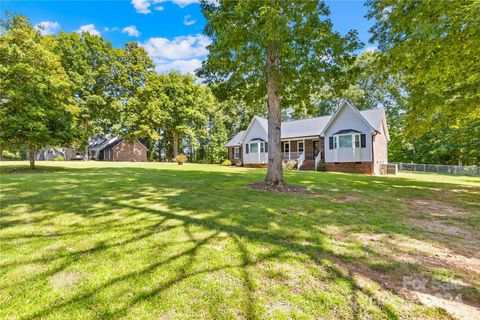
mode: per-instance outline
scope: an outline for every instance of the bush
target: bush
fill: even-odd
[[[12,152],[8,150],[3,150],[3,160],[21,160],[21,154],[20,156],[19,152]]]
[[[64,156],[58,156],[54,158],[54,161],[65,161],[65,160]]]
[[[177,162],[178,165],[181,165],[187,161],[187,157],[183,154],[178,154],[174,159],[173,157],[173,161]]]
[[[293,170],[295,169],[297,165],[297,161],[293,160],[289,160],[287,161],[283,161],[282,164],[284,170]]]
[[[326,171],[325,163],[326,162],[322,161],[320,162],[319,162],[316,168],[317,171]]]
[[[231,166],[232,164],[232,162],[230,160],[226,159],[220,164],[223,166]]]

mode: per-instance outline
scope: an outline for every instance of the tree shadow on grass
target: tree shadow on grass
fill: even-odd
[[[13,196],[2,202],[2,212],[16,211],[16,205],[22,204],[38,217],[14,218],[9,214],[0,221],[3,225],[0,239],[3,243],[20,239],[24,241],[57,240],[74,236],[87,237],[96,231],[118,230],[119,234],[85,250],[49,254],[32,258],[1,262],[2,269],[30,263],[52,263],[57,260],[63,261],[58,267],[24,281],[31,282],[44,279],[76,263],[84,257],[115,248],[121,248],[159,234],[182,226],[194,247],[154,263],[145,268],[133,271],[105,281],[100,285],[65,300],[58,301],[24,317],[29,319],[50,314],[64,307],[91,299],[99,291],[106,290],[118,283],[136,277],[143,277],[178,259],[189,257],[172,279],[137,293],[116,310],[106,311],[105,316],[116,318],[125,314],[133,307],[192,277],[208,274],[231,268],[240,268],[243,279],[246,303],[245,317],[256,319],[254,286],[247,268],[266,260],[278,259],[285,254],[303,255],[331,273],[351,284],[352,308],[355,317],[361,318],[360,306],[356,297],[360,293],[368,297],[388,318],[398,317],[395,311],[372,293],[358,285],[352,275],[343,273],[319,259],[319,253],[330,256],[332,261],[366,262],[353,254],[336,252],[328,246],[329,235],[321,232],[324,226],[333,225],[348,232],[365,231],[416,237],[401,215],[404,206],[391,202],[391,211],[383,217],[364,213],[381,189],[384,200],[390,201],[403,194],[403,189],[412,187],[412,180],[396,178],[393,187],[389,180],[371,177],[345,175],[333,178],[325,174],[291,175],[292,183],[301,183],[313,189],[322,188],[323,192],[332,196],[344,192],[362,193],[365,197],[365,203],[331,203],[327,200],[300,195],[260,193],[246,188],[247,183],[260,179],[260,171],[245,171],[240,174],[196,171],[181,171],[135,168],[95,168],[67,170],[60,177],[47,173],[32,180],[26,175],[10,177],[1,183],[18,191]],[[217,237],[219,233],[226,233],[235,244],[241,258],[240,263],[207,268],[197,271],[190,271],[199,248]],[[66,212],[80,216],[87,221],[65,226],[62,231],[29,235],[20,231],[12,233],[6,231],[24,226],[46,227],[53,228],[57,227],[54,217]],[[264,244],[276,249],[258,259],[252,259],[244,242]],[[451,185],[414,182],[423,189],[413,194],[431,196],[438,190],[456,187]],[[189,229],[194,226],[213,234],[198,241]],[[130,228],[131,223],[144,223],[144,218],[151,219],[153,224]],[[121,217],[140,217],[124,224]],[[167,221],[177,223],[172,226],[163,226]],[[109,218],[119,212],[120,216],[113,219]],[[387,256],[392,261],[396,261],[395,256]],[[23,285],[23,281],[8,285]]]

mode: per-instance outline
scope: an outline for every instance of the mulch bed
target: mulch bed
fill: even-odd
[[[310,194],[310,190],[309,192],[305,187],[290,185],[284,185],[274,186],[267,184],[263,182],[255,182],[257,183],[253,183],[249,184],[249,187],[256,190],[259,190],[278,193],[279,192],[291,193],[304,194]]]

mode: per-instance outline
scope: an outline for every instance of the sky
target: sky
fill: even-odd
[[[172,69],[185,73],[191,72],[200,66],[202,61],[208,54],[206,47],[210,41],[202,33],[205,22],[197,0],[121,0],[79,1],[73,0],[55,1],[41,0],[33,1],[11,0],[0,0],[0,17],[5,18],[5,12],[22,14],[29,17],[34,26],[43,26],[42,33],[55,34],[62,30],[66,32],[87,32],[100,35],[112,42],[115,47],[122,46],[129,41],[138,41],[145,49],[154,62],[158,72],[167,72]],[[364,50],[371,50],[374,46],[368,42],[370,36],[368,30],[373,23],[364,17],[367,11],[363,1],[332,0],[326,2],[331,11],[330,18],[334,25],[334,29],[343,34],[354,28],[359,32],[359,39],[366,44]]]

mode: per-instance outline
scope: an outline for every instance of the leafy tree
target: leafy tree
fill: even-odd
[[[27,145],[29,150],[30,168],[35,169],[35,154],[39,148],[49,145],[59,145],[70,142],[72,138],[72,125],[78,110],[69,104],[71,89],[69,78],[62,67],[60,60],[50,49],[55,47],[56,43],[52,37],[44,37],[32,27],[27,18],[20,16],[7,16],[6,20],[1,20],[0,52],[0,140],[5,141],[11,146]]]
[[[268,109],[268,139],[269,149],[268,169],[265,183],[277,186],[284,185],[281,159],[280,130],[282,104],[287,106],[304,104],[310,108],[310,94],[326,84],[334,86],[343,84],[345,79],[344,65],[351,63],[353,59],[351,52],[359,47],[356,32],[350,32],[344,37],[332,30],[332,23],[324,17],[330,13],[323,1],[239,1],[221,0],[217,2],[202,1],[201,5],[203,13],[207,21],[205,32],[212,42],[209,46],[209,55],[197,74],[211,84],[214,84],[230,95],[241,97],[245,101],[259,101],[266,98]]]
[[[451,1],[416,1],[370,0],[366,2],[370,9],[368,17],[376,21],[371,29],[373,41],[377,41],[379,49],[384,53],[383,58],[384,65],[387,71],[395,74],[401,73],[404,79],[404,86],[409,96],[406,106],[406,131],[411,136],[418,137],[434,129],[442,130],[451,127],[463,126],[463,122],[480,118],[478,103],[480,99],[480,58],[478,51],[480,40],[479,24],[480,16],[480,2],[473,0]]]
[[[162,118],[162,127],[164,131],[168,132],[172,135],[173,149],[173,155],[175,158],[178,154],[179,147],[182,137],[187,136],[191,141],[193,147],[198,147],[198,139],[205,136],[209,112],[214,106],[215,100],[209,88],[203,85],[199,84],[194,76],[189,74],[185,75],[173,71],[160,76],[163,90],[169,101]]]
[[[154,73],[153,71],[154,65],[144,49],[135,42],[126,43],[125,49],[118,49],[117,54],[119,58],[120,81],[119,86],[119,95],[121,103],[119,124],[116,131],[122,135],[127,142],[131,144],[130,160],[134,162],[135,144],[136,139],[145,138],[151,140],[156,140],[159,138],[157,134],[156,129],[159,123],[159,116],[161,104],[157,99],[149,103],[145,103],[151,94],[151,88],[147,86],[148,80]]]
[[[56,38],[58,44],[54,50],[60,58],[62,65],[69,77],[73,87],[72,102],[79,108],[81,116],[77,121],[77,128],[81,129],[76,142],[78,146],[86,146],[89,137],[97,133],[106,133],[111,131],[115,124],[119,122],[120,101],[125,79],[120,77],[124,68],[119,56],[123,49],[116,50],[109,41],[105,41],[102,37],[84,32],[83,34],[62,32]]]

